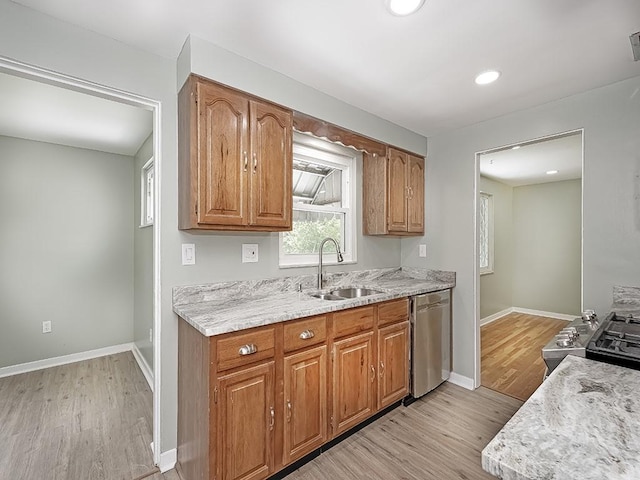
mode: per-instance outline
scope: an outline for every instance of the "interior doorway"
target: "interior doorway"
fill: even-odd
[[[66,117],[61,110],[48,122],[62,128],[58,132],[61,142],[46,137],[49,125],[42,121],[45,115],[37,115],[36,103],[46,101],[39,93],[16,98],[22,109],[16,111],[24,117],[14,124],[31,122],[32,136],[11,131],[0,132],[13,145],[28,145],[33,148],[33,159],[40,160],[49,158],[49,146],[59,151],[66,158],[73,157],[75,149],[90,152],[91,166],[75,184],[61,182],[51,187],[51,192],[61,191],[67,195],[78,194],[76,203],[89,204],[88,211],[79,212],[85,222],[69,223],[59,230],[71,230],[73,234],[65,237],[70,252],[75,252],[78,266],[82,264],[84,258],[93,253],[96,263],[85,269],[86,277],[79,274],[74,280],[79,287],[95,279],[105,291],[118,281],[115,276],[107,282],[105,273],[123,257],[130,256],[132,273],[134,268],[133,251],[115,253],[105,248],[101,253],[98,238],[109,233],[106,226],[112,219],[120,214],[118,205],[104,206],[91,211],[92,202],[111,192],[110,188],[131,178],[132,183],[127,198],[134,199],[134,183],[143,188],[142,176],[150,170],[148,161],[152,157],[154,175],[148,176],[153,193],[151,203],[147,203],[147,215],[151,215],[153,221],[141,226],[141,214],[134,210],[133,201],[130,206],[138,228],[146,229],[149,245],[146,265],[150,265],[148,286],[144,294],[148,303],[149,327],[143,332],[147,341],[144,345],[135,339],[113,346],[105,346],[95,339],[84,342],[65,335],[64,343],[79,341],[77,351],[58,355],[52,349],[53,364],[50,358],[42,358],[32,361],[23,356],[6,361],[18,365],[1,365],[7,374],[25,372],[55,364],[64,364],[103,354],[116,353],[130,344],[137,352],[136,359],[152,389],[153,409],[152,444],[158,446],[153,452],[154,464],[160,464],[160,283],[159,279],[160,221],[160,105],[157,101],[0,57],[0,75],[8,76],[10,81],[24,80],[43,88],[37,92],[53,87],[60,93],[47,100],[54,107],[66,108],[60,103],[70,97],[81,98],[74,107],[76,113],[101,102],[106,109],[112,112],[116,121],[97,127],[89,121],[73,123],[74,134],[81,130],[87,144],[72,144],[79,139],[64,131]],[[33,241],[48,246],[52,243],[51,230],[37,228],[48,215],[43,211],[34,218],[26,219],[34,226]],[[138,139],[131,139],[130,129],[124,126],[126,120],[117,121],[118,116],[130,114],[135,118],[144,118],[145,125],[141,126]],[[122,144],[122,139],[134,142],[128,148],[135,148],[135,152],[109,152],[109,145]],[[55,333],[66,331],[64,321],[47,323],[45,319],[41,331],[53,328]],[[47,174],[62,176],[53,166],[48,172],[35,170],[36,175],[46,177],[39,185],[47,185]],[[67,297],[71,305],[73,288],[58,291],[54,298]],[[97,305],[96,314],[114,306],[107,300]],[[60,259],[60,241],[58,249],[47,252],[52,260]],[[122,312],[114,308],[111,317],[115,323],[120,320]],[[122,168],[116,165],[128,156],[132,161]],[[136,209],[145,202],[141,196],[136,202]],[[78,338],[92,332],[76,331]],[[82,170],[69,163],[69,171]],[[125,170],[133,172],[133,178],[123,174]],[[32,201],[27,189],[24,201]],[[50,291],[58,287],[50,282]],[[96,146],[101,140],[106,147]],[[146,168],[138,168],[138,161]],[[113,181],[106,185],[107,177]],[[93,279],[90,272],[97,272]],[[91,179],[100,180],[92,184]],[[74,260],[72,255],[65,258]],[[91,215],[92,211],[101,215]],[[91,229],[93,236],[87,234]]]
[[[540,357],[540,349],[559,331],[566,320],[571,320],[580,314],[582,302],[582,195],[583,131],[577,130],[500,147],[477,153],[476,262],[476,336],[477,342],[476,383],[524,400],[539,386],[544,375],[544,364]]]

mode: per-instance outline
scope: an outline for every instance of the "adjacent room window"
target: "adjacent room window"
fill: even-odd
[[[293,231],[280,233],[280,267],[314,265],[318,263],[319,244],[323,238],[330,237],[336,239],[340,246],[345,262],[356,262],[355,215],[355,193],[356,161],[362,158],[361,152],[308,135],[295,132],[293,150]],[[324,250],[326,264],[336,263],[335,248],[332,243],[326,243]]]
[[[481,192],[479,198],[479,247],[480,269],[480,274],[493,273],[493,258],[494,254],[493,241],[493,198],[491,194]]]
[[[154,219],[154,194],[155,196],[154,187],[154,163],[152,158],[144,164],[141,170],[141,227],[153,225]]]

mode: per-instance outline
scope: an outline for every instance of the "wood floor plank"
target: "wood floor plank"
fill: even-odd
[[[560,330],[566,325],[567,321],[520,313],[512,313],[500,319],[481,327],[481,384],[485,387],[516,398],[525,402],[542,382],[545,369],[545,365],[541,355],[541,349]]]
[[[150,445],[152,438],[152,394],[132,354],[126,352],[0,379],[0,478],[14,480],[51,479],[56,480],[131,480],[154,469]]]

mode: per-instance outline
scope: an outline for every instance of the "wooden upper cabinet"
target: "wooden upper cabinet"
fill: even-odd
[[[407,182],[408,154],[389,148],[388,169],[387,196],[388,202],[388,230],[391,232],[406,232],[408,223],[407,212],[408,187]]]
[[[363,169],[363,233],[367,235],[419,235],[424,233],[424,159],[390,147],[386,158],[377,155],[365,154]]]
[[[291,229],[292,205],[292,119],[291,112],[276,106],[262,102],[250,101],[251,123],[251,134],[252,168],[250,184],[251,211],[250,224],[259,226],[278,227],[285,229]]]
[[[179,229],[192,229],[279,231],[291,229],[292,205],[292,112],[281,107],[193,75],[186,82],[179,95]]]
[[[420,234],[424,233],[424,207],[425,199],[424,195],[425,191],[425,175],[424,171],[425,165],[423,158],[413,156],[409,156],[408,171],[408,179],[409,195],[407,205],[407,232]]]

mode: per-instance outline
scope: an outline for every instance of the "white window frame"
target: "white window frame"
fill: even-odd
[[[155,187],[154,178],[155,174],[153,156],[145,163],[141,169],[141,173],[140,177],[141,185],[140,209],[141,213],[140,222],[140,227],[145,227],[152,226],[154,222],[154,205]]]
[[[479,269],[480,275],[482,275],[494,273],[494,203],[492,194],[484,192],[480,192],[479,197],[479,234],[478,236],[480,244],[483,240],[482,230],[483,226],[481,220],[482,216],[480,212],[483,207],[483,200],[485,198],[487,211],[485,217],[487,219],[486,232],[484,236],[487,243],[486,247],[488,254],[488,264],[484,266],[481,264],[482,260],[480,254],[478,254],[480,264]],[[480,252],[482,245],[478,246]]]
[[[345,212],[344,223],[344,248],[343,255],[344,263],[350,264],[357,263],[356,218],[356,189],[357,167],[362,158],[362,153],[354,149],[333,143],[310,135],[294,132],[293,143],[293,154],[295,158],[299,158],[341,169],[342,191],[342,207],[329,207],[317,205],[306,205],[294,204],[293,210],[321,212]],[[285,232],[280,232],[279,237],[279,268],[303,267],[318,265],[319,254],[299,255],[288,255],[284,253],[283,240]],[[334,265],[338,264],[335,250],[327,247],[323,255],[323,265]]]

